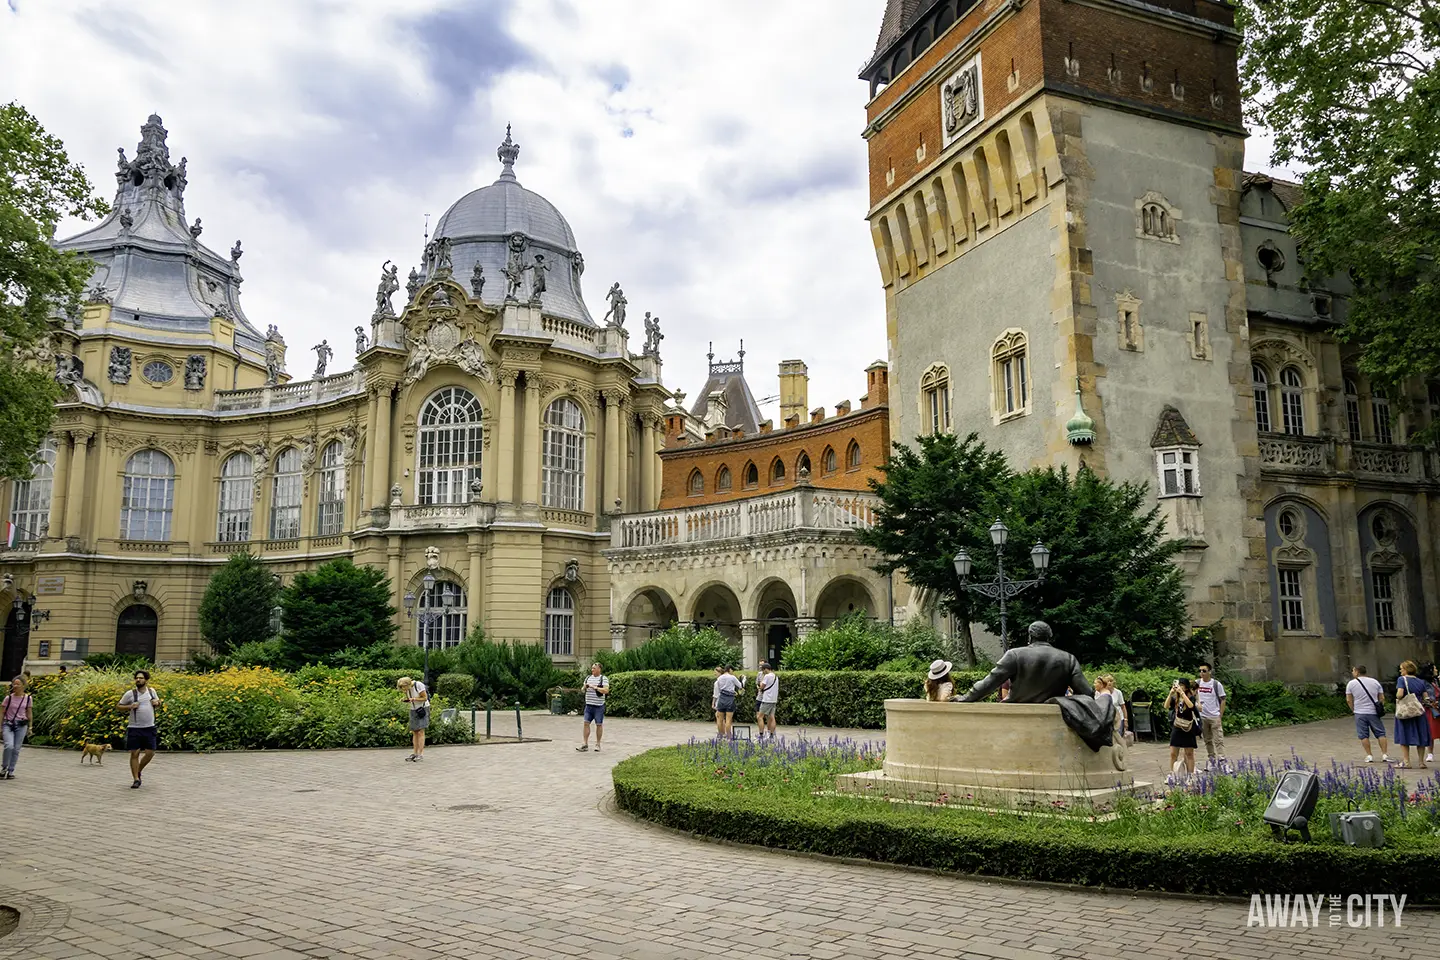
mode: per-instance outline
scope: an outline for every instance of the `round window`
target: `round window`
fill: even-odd
[[[1282,537],[1288,540],[1294,540],[1299,534],[1301,529],[1298,515],[1292,510],[1286,509],[1279,514],[1277,524]]]
[[[168,383],[173,377],[174,371],[172,366],[164,360],[150,360],[143,366],[142,373],[145,378],[154,383]]]

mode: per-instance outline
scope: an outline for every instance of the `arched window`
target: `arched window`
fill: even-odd
[[[784,463],[777,458],[773,463],[771,469],[770,480],[771,484],[778,484],[784,481],[786,474]]]
[[[692,471],[688,479],[687,489],[689,495],[694,496],[702,495],[704,492],[704,483],[703,476],[698,469]]]
[[[545,647],[548,655],[567,657],[573,655],[574,645],[575,604],[573,594],[564,587],[554,587],[547,594],[545,613]]]
[[[343,445],[338,441],[331,441],[324,448],[321,454],[317,536],[333,536],[342,533],[344,522],[345,469],[343,462]]]
[[[585,437],[585,421],[580,407],[573,399],[561,398],[551,403],[545,412],[544,425],[542,476],[542,501],[545,506],[578,511],[583,509],[584,497]]]
[[[218,519],[217,540],[224,542],[246,542],[250,540],[255,496],[253,460],[249,454],[241,452],[233,454],[223,462],[221,473]]]
[[[1300,372],[1295,366],[1287,366],[1280,373],[1280,389],[1283,432],[1292,435],[1303,435],[1305,431],[1304,426],[1303,399],[1303,380]]]
[[[275,459],[270,520],[270,540],[297,539],[300,535],[300,522],[303,491],[303,478],[301,472],[301,460],[298,448],[290,447],[279,453]]]
[[[460,387],[447,387],[434,394],[423,407],[420,419],[416,501],[420,504],[462,503],[466,501],[470,482],[480,479],[482,447],[481,407],[474,395]]]
[[[948,367],[942,364],[936,364],[927,369],[921,380],[922,416],[922,428],[934,435],[950,430],[950,389]]]
[[[1386,444],[1393,444],[1393,437],[1391,417],[1391,409],[1387,394],[1383,388],[1376,386],[1371,389],[1371,403],[1374,438],[1377,443]]]
[[[810,459],[806,453],[802,453],[797,461],[797,476],[804,476],[808,475],[812,472]]]
[[[29,479],[14,481],[11,520],[15,529],[15,539],[19,542],[34,542],[40,540],[48,530],[57,449],[48,437],[35,454]]]
[[[1270,432],[1272,428],[1270,413],[1269,388],[1269,381],[1267,372],[1261,364],[1252,362],[1252,382],[1257,430],[1261,432]]]
[[[822,458],[823,471],[826,474],[834,473],[837,469],[838,463],[837,457],[833,447],[826,447],[823,453]]]
[[[167,541],[170,537],[174,500],[175,471],[172,460],[160,450],[148,449],[136,452],[127,460],[123,481],[121,513],[121,538],[131,540]]]
[[[1171,236],[1171,223],[1168,212],[1160,205],[1156,203],[1144,204],[1142,211],[1142,218],[1143,232],[1148,236],[1160,238],[1167,238]]]
[[[1028,370],[1028,340],[1022,331],[1009,331],[995,341],[992,350],[992,376],[995,387],[995,406],[1000,419],[1027,413],[1029,409],[1030,389]]]
[[[1362,441],[1362,423],[1358,388],[1353,378],[1347,377],[1344,380],[1344,396],[1347,434],[1351,441]]]
[[[856,441],[852,441],[847,450],[846,460],[847,464],[847,469],[854,469],[859,468],[862,464],[860,445]]]
[[[732,477],[730,469],[726,466],[722,466],[717,473],[716,484],[716,490],[719,492],[730,491],[732,488]]]
[[[758,468],[756,464],[751,462],[746,465],[744,476],[744,486],[747,488],[754,488],[758,487],[759,479]]]
[[[423,610],[441,610],[441,615],[434,619],[417,617],[416,644],[422,648],[441,649],[456,646],[464,640],[468,625],[468,616],[466,592],[460,584],[439,580],[429,592],[420,591],[416,604]]]

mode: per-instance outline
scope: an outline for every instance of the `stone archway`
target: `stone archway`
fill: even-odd
[[[158,629],[158,614],[150,607],[140,602],[128,606],[120,612],[117,622],[115,649],[117,655],[139,655],[154,663],[156,656]]]
[[[665,590],[653,586],[644,588],[634,594],[624,608],[619,625],[624,626],[624,646],[628,648],[637,646],[679,620],[678,608],[674,601]]]
[[[698,591],[689,618],[697,627],[711,626],[733,642],[737,643],[741,640],[740,623],[742,616],[740,602],[733,590],[724,583],[711,583]]]
[[[794,593],[784,580],[773,579],[761,585],[757,594],[753,611],[754,619],[759,622],[759,657],[778,667],[785,647],[795,636],[795,624],[797,609]]]
[[[875,600],[866,584],[857,579],[849,577],[837,577],[826,584],[819,593],[814,608],[819,627],[823,629],[843,618],[857,613],[871,619],[877,618],[879,612]]]

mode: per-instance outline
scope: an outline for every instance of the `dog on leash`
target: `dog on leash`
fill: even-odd
[[[94,763],[103,765],[103,753],[112,749],[110,744],[106,743],[94,744],[96,743],[82,743],[82,754],[81,761],[83,765],[88,758]]]

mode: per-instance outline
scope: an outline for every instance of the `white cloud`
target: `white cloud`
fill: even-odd
[[[424,221],[498,173],[494,151],[509,121],[522,148],[516,174],[568,216],[586,260],[585,288],[595,317],[612,280],[623,282],[636,321],[648,309],[663,318],[667,383],[694,393],[703,381],[707,343],[728,359],[744,338],[751,383],[758,396],[774,394],[777,361],[798,356],[811,365],[811,406],[859,398],[865,365],[885,354],[883,296],[865,223],[864,85],[854,74],[872,49],[885,0],[727,0],[723,3],[656,3],[651,0],[483,0],[479,2],[256,0],[241,4],[19,0],[0,15],[0,101],[19,100],[63,141],[108,196],[115,147],[133,148],[146,115],[163,115],[173,154],[189,156],[188,214],[204,218],[205,241],[221,252],[244,239],[245,311],[261,329],[274,322],[287,334],[296,374],[306,374],[307,347],[325,337],[338,347],[332,370],[349,366],[352,327],[367,321],[381,261],[394,259],[404,272],[419,259]]]

